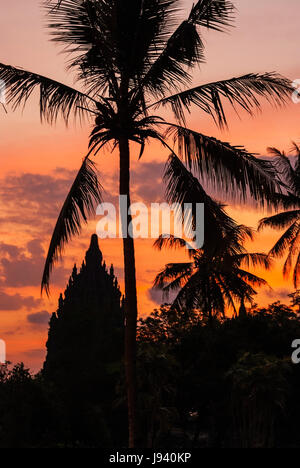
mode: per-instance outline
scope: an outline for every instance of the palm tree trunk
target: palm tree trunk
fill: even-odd
[[[128,415],[129,437],[129,448],[134,448],[136,443],[136,403],[137,395],[136,372],[136,342],[137,320],[137,301],[136,278],[135,262],[134,241],[128,234],[128,225],[132,221],[127,209],[127,227],[126,229],[127,237],[123,239],[124,268],[125,272],[125,365],[127,392]],[[130,158],[129,143],[127,137],[123,137],[119,139],[120,162],[120,195],[127,195],[128,208],[130,205]]]

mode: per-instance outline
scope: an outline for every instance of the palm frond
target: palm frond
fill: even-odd
[[[300,254],[299,252],[295,265],[293,275],[293,280],[294,286],[296,290],[298,289],[300,273]]]
[[[186,69],[196,63],[202,63],[204,60],[203,50],[204,46],[195,26],[188,22],[183,22],[170,39],[167,44],[165,49],[143,79],[141,85],[141,91],[145,88],[153,94],[158,96],[162,95],[169,89],[178,89],[180,85],[189,85],[191,82],[191,76]]]
[[[292,245],[294,241],[298,237],[300,230],[300,225],[297,221],[291,225],[280,238],[273,247],[270,252],[269,255],[276,257],[281,257],[284,253],[289,245]]]
[[[61,255],[65,244],[69,241],[71,237],[80,233],[82,222],[87,223],[88,217],[92,212],[95,202],[101,203],[101,187],[98,180],[94,164],[87,156],[83,162],[81,167],[73,184],[64,203],[58,218],[51,240],[45,264],[41,287],[42,291],[45,290],[49,295],[49,282],[51,272],[55,263]]]
[[[221,290],[222,295],[224,298],[224,305],[222,308],[222,315],[225,316],[225,301],[227,301],[228,306],[232,308],[234,312],[235,316],[237,313],[233,296],[232,292],[228,286],[227,285],[225,280],[224,282],[221,274],[217,274],[216,278],[222,289]]]
[[[289,276],[295,256],[299,253],[299,243],[300,231],[300,227],[298,224],[298,229],[294,232],[294,236],[292,237],[288,246],[289,252],[283,267],[283,274],[286,278]],[[295,280],[293,281],[297,281],[297,271],[295,271],[295,269],[297,270],[297,261],[296,263],[293,276]],[[295,279],[295,274],[296,276],[296,280]]]
[[[170,291],[176,290],[184,285],[190,276],[192,272],[193,267],[193,263],[189,263],[171,263],[166,266],[155,278],[153,287],[160,289],[164,292],[167,297]]]
[[[268,270],[271,268],[273,263],[271,258],[267,255],[262,253],[245,253],[243,254],[239,254],[236,259],[241,264],[243,264],[249,268],[252,266],[253,267],[258,267],[256,266],[262,267]]]
[[[294,210],[299,208],[300,206],[300,198],[296,195],[289,191],[286,193],[278,193],[274,194],[274,198],[273,199],[272,204],[277,211],[282,209],[286,210],[290,210],[294,211]],[[285,186],[286,185],[282,184],[282,189],[285,190]]]
[[[71,115],[81,118],[85,115],[84,110],[91,105],[95,105],[96,101],[86,94],[80,92],[64,84],[38,74],[18,68],[13,67],[0,63],[0,79],[5,82],[7,103],[12,105],[14,110],[20,106],[24,106],[35,90],[39,90],[39,102],[41,119],[45,119],[47,122],[52,123],[56,121],[60,114],[67,124]]]
[[[277,214],[276,215],[264,218],[259,222],[258,230],[262,230],[264,228],[269,227],[271,228],[280,230],[285,228],[289,226],[293,223],[300,219],[300,210],[294,210],[292,211],[288,211]]]
[[[227,126],[227,120],[224,108],[224,98],[236,111],[238,107],[253,115],[255,110],[260,109],[261,105],[260,98],[266,99],[271,104],[279,106],[285,103],[290,98],[291,88],[291,82],[287,79],[275,73],[266,73],[264,74],[249,74],[240,77],[202,85],[183,91],[162,99],[151,105],[155,107],[162,106],[170,106],[178,122],[180,123],[185,121],[185,112],[190,112],[191,106],[194,105],[198,107],[203,111],[211,116],[220,127]]]
[[[66,45],[66,51],[76,56],[70,62],[70,66],[79,69],[79,77],[87,82],[95,91],[99,88],[109,87],[115,98],[118,92],[118,82],[121,75],[125,74],[131,84],[135,86],[140,80],[153,62],[160,56],[177,20],[177,0],[132,0],[128,2],[116,0],[85,0],[66,0],[61,3],[60,8],[54,9],[48,6],[51,32],[54,41]]]
[[[289,252],[287,257],[284,263],[283,270],[283,275],[286,279],[289,277],[292,266],[293,261],[294,257],[294,254],[292,246],[290,244]]]
[[[268,282],[264,279],[259,277],[258,276],[244,270],[240,269],[238,271],[238,276],[245,281],[251,285],[251,286],[258,287],[268,286]]]
[[[141,89],[147,88],[155,95],[163,94],[167,89],[176,88],[180,85],[190,83],[190,76],[187,69],[196,65],[204,61],[204,45],[200,34],[199,27],[220,31],[224,31],[228,26],[232,25],[234,7],[230,1],[224,0],[199,0],[194,4],[188,17],[183,22],[182,21],[169,38],[156,61],[152,64],[141,82]]]
[[[291,190],[295,195],[299,195],[300,189],[299,179],[294,168],[291,163],[289,157],[283,152],[281,152],[275,148],[271,147],[272,148],[268,148],[268,152],[274,157],[275,157],[274,164],[284,183],[287,184],[287,189]]]
[[[200,285],[199,280],[201,284],[201,273],[197,271],[192,274],[181,288],[178,293],[171,306],[176,310],[181,310],[185,308],[196,309],[197,305],[202,304],[202,300],[205,298],[203,293],[204,287],[207,281],[203,284],[202,288]]]
[[[234,146],[211,137],[209,137],[178,125],[172,125],[169,130],[169,134],[174,136],[174,140],[178,141],[178,148],[179,156],[183,158],[188,168],[189,169],[198,173],[201,179],[208,178],[213,188],[227,195],[234,195],[235,199],[244,202],[251,197],[263,207],[268,206],[272,206],[275,202],[276,193],[281,192],[281,184],[277,177],[277,173],[272,163],[268,160],[264,160],[256,157],[241,146]]]
[[[191,225],[186,224],[190,231],[196,227],[196,204],[204,203],[204,220],[205,240],[204,249],[214,249],[216,245],[221,242],[227,232],[233,228],[235,224],[233,220],[225,213],[223,206],[215,201],[205,192],[198,179],[194,177],[192,173],[187,169],[177,156],[173,153],[169,157],[168,161],[165,168],[164,179],[166,183],[166,198],[169,203],[179,203],[182,207],[182,212],[187,204],[191,204],[192,208],[189,220]]]
[[[153,246],[159,250],[161,250],[164,248],[175,248],[173,249],[182,248],[186,248],[188,242],[181,238],[175,237],[172,235],[168,237],[164,237],[163,235],[160,235],[158,239],[154,242]],[[188,251],[189,254],[192,255],[194,251],[191,247]]]
[[[235,12],[235,8],[232,2],[227,0],[200,0],[194,4],[190,13],[189,20],[198,26],[217,31],[221,32],[225,32],[229,26],[233,25],[234,16]]]

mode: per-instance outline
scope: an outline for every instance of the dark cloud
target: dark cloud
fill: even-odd
[[[41,308],[42,301],[17,290],[15,294],[6,288],[39,287],[43,271],[46,253],[43,248],[53,231],[58,214],[71,186],[77,172],[63,168],[56,168],[50,175],[26,173],[18,174],[9,174],[0,180],[0,222],[2,234],[7,235],[11,240],[13,233],[16,240],[12,241],[0,242],[0,310],[19,310],[24,307],[28,310]],[[52,284],[60,286],[66,282],[69,272],[61,265],[56,266],[51,280]],[[22,243],[23,238],[32,240]]]
[[[27,232],[34,232],[38,237],[47,236],[53,231],[55,221],[76,175],[76,171],[63,168],[57,168],[49,175],[28,173],[18,174],[10,174],[0,180],[0,224],[6,227],[14,225],[15,229],[25,228]],[[132,171],[132,184],[133,198],[147,203],[164,201],[164,186],[162,179],[164,163],[153,162],[138,164]],[[103,174],[100,178],[104,187],[103,200],[118,204],[118,173],[112,174]]]
[[[36,299],[31,296],[23,296],[18,293],[13,295],[8,294],[0,289],[0,310],[10,311],[14,311],[19,310],[24,307],[25,309],[31,310],[41,305],[42,301],[41,299]]]
[[[43,271],[45,258],[44,250],[41,244],[41,241],[37,239],[33,239],[23,248],[8,244],[0,243],[0,254],[1,252],[0,266],[1,274],[3,278],[2,282],[3,286],[12,287],[40,286],[40,284]],[[62,267],[57,267],[52,281],[56,284],[61,284],[61,281],[66,279],[67,271]]]
[[[1,335],[4,337],[8,337],[16,335],[24,335],[25,332],[24,331],[21,327],[18,327],[13,329],[5,331],[1,331]]]
[[[73,175],[67,174],[63,177],[39,174],[26,173],[19,175],[7,175],[2,181],[0,192],[0,196],[2,200],[8,203],[12,201],[17,202],[23,207],[27,206],[28,202],[32,204],[32,207],[50,208],[55,203],[60,202],[67,193],[73,180]]]
[[[292,291],[288,289],[274,289],[270,290],[266,290],[264,293],[267,297],[273,300],[278,300],[285,301],[289,300],[288,295],[291,294]]]
[[[21,253],[21,249],[18,247],[14,245],[4,243],[0,243],[0,251],[2,255],[6,255],[6,254],[10,257],[17,257]]]
[[[70,188],[76,172],[65,169],[58,168],[50,175],[26,173],[18,175],[8,175],[0,180],[0,223],[6,225],[11,224],[20,225],[46,233],[53,228],[53,222],[57,217],[61,206]]]
[[[45,357],[45,353],[46,353],[45,349],[30,349],[32,350],[25,351],[23,354],[28,358],[32,359],[36,359],[43,360]]]
[[[164,195],[165,186],[162,179],[165,165],[165,163],[152,162],[154,163],[143,163],[137,166],[132,172],[132,184],[133,192],[142,202],[149,203],[162,202],[165,200]]]
[[[166,303],[172,303],[175,299],[177,294],[175,293],[177,292],[172,292],[170,293],[168,298],[165,297],[162,291],[158,290],[159,289],[150,288],[148,291],[148,297],[154,302],[158,305],[160,305]]]
[[[42,311],[34,313],[28,314],[27,317],[27,321],[32,325],[40,327],[39,326],[45,327],[43,326],[48,325],[50,319],[50,315],[46,310],[42,310]]]

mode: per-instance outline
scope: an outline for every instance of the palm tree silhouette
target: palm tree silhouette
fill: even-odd
[[[198,0],[182,22],[179,0],[47,0],[45,5],[53,41],[64,46],[68,56],[68,69],[76,72],[76,79],[81,91],[36,73],[0,63],[0,78],[6,83],[7,101],[15,108],[24,105],[36,89],[40,92],[40,112],[42,120],[52,123],[61,115],[67,124],[72,116],[81,119],[87,116],[95,116],[95,123],[90,140],[90,147],[61,211],[49,247],[41,288],[49,292],[49,279],[52,268],[71,236],[80,232],[82,222],[86,222],[94,203],[101,201],[101,188],[91,157],[111,142],[113,149],[118,149],[120,164],[120,194],[127,196],[128,207],[130,203],[130,141],[139,144],[141,158],[147,139],[159,140],[163,146],[168,147],[163,129],[171,127],[179,144],[179,151],[189,167],[193,166],[201,176],[207,175],[214,184],[227,193],[238,192],[242,198],[250,195],[262,205],[271,201],[278,184],[271,164],[258,159],[243,148],[230,145],[186,128],[184,115],[193,105],[212,117],[220,127],[227,125],[224,101],[251,114],[260,106],[260,97],[276,105],[284,103],[290,97],[291,85],[288,80],[274,73],[251,74],[218,82],[198,85],[191,88],[192,70],[205,61],[202,31],[208,29],[222,32],[232,25],[235,7],[228,0]],[[129,236],[123,239],[125,279],[125,309],[126,319],[125,356],[129,417],[129,446],[134,447],[136,435],[136,378],[135,374],[137,301],[134,242]],[[175,124],[169,124],[156,114],[156,109],[169,107],[175,115]],[[131,218],[129,214],[123,230],[126,235]]]
[[[240,253],[232,254],[229,244],[227,252],[224,247],[212,257],[208,255],[201,249],[192,252],[192,261],[185,263],[169,263],[163,271],[159,273],[155,280],[155,286],[161,289],[167,294],[171,291],[180,289],[172,305],[177,309],[199,309],[210,322],[214,316],[226,316],[226,309],[232,308],[235,315],[241,315],[236,305],[240,303],[240,310],[244,310],[244,301],[253,302],[253,297],[256,293],[254,287],[259,287],[268,284],[265,280],[243,269],[243,265],[251,266],[258,265],[270,268],[268,255],[260,253],[248,253],[239,245]],[[231,234],[242,237],[250,237],[250,232],[246,226],[236,226],[236,231]]]
[[[189,203],[204,203],[205,211],[204,225],[205,231],[205,240],[202,249],[189,248],[190,262],[168,264],[157,276],[154,282],[154,287],[162,290],[167,297],[173,290],[177,293],[172,305],[176,310],[197,309],[211,322],[216,315],[225,317],[226,309],[233,309],[235,315],[242,315],[245,310],[245,301],[252,303],[256,292],[254,288],[268,284],[265,280],[243,269],[243,267],[260,266],[269,269],[272,261],[270,257],[262,253],[248,253],[244,246],[246,240],[253,240],[253,231],[248,227],[236,224],[234,220],[228,216],[224,210],[224,206],[218,203],[207,194],[198,180],[175,155],[171,155],[165,169],[166,197],[170,203],[178,203],[182,205]],[[186,248],[186,240],[172,236],[168,238],[161,235],[154,245],[160,249],[164,247],[177,248]],[[195,214],[193,210],[190,219],[190,227],[195,227]],[[239,312],[236,308],[239,303]]]
[[[259,230],[268,227],[280,230],[287,229],[270,251],[269,255],[275,257],[279,258],[283,257],[286,251],[288,251],[288,255],[284,264],[283,271],[284,276],[288,278],[294,263],[293,274],[293,283],[296,290],[299,284],[300,268],[300,250],[299,246],[300,236],[300,147],[294,142],[291,151],[295,160],[294,165],[287,155],[275,148],[268,148],[269,152],[275,157],[274,163],[281,177],[287,188],[287,194],[283,194],[277,195],[278,201],[286,210],[273,216],[267,217],[261,220],[259,224]]]

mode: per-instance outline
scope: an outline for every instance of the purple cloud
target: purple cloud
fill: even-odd
[[[50,315],[46,310],[42,310],[42,311],[34,313],[28,314],[27,317],[27,321],[32,325],[40,327],[40,326],[45,327],[43,326],[48,325],[50,319]]]
[[[40,286],[44,265],[44,250],[41,244],[41,240],[34,239],[27,243],[26,247],[22,248],[12,245],[0,243],[0,252],[4,258],[0,258],[0,266],[1,274],[3,278],[2,283],[4,286],[13,287]],[[61,281],[65,279],[68,272],[62,267],[57,267],[53,279],[53,283],[57,284],[61,284]]]
[[[164,296],[163,292],[161,290],[153,288],[150,288],[148,291],[148,297],[154,302],[158,305],[160,305],[166,303],[172,303],[175,299],[177,295],[176,292],[170,292],[169,296],[168,298]]]
[[[8,294],[0,289],[0,310],[10,311],[14,311],[19,310],[24,307],[29,310],[31,310],[37,307],[42,303],[42,299],[36,299],[31,296],[23,296],[18,293],[13,295]]]
[[[145,163],[136,166],[136,167],[132,172],[132,186],[134,194],[144,202],[147,203],[163,202],[165,200],[164,195],[165,186],[162,179],[165,165],[164,163],[153,162],[151,163]]]

